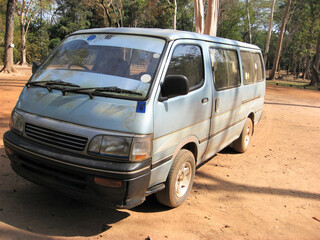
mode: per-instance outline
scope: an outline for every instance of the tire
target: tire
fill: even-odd
[[[165,184],[165,189],[161,191],[156,193],[156,197],[159,202],[164,205],[174,208],[180,206],[186,199],[192,187],[194,179],[195,173],[195,160],[194,155],[190,151],[185,149],[181,149],[175,158],[170,170],[167,180]]]
[[[253,124],[251,119],[249,118],[247,118],[243,129],[239,138],[237,140],[236,139],[232,145],[233,149],[238,152],[242,153],[246,151],[248,149],[251,138],[253,131]]]

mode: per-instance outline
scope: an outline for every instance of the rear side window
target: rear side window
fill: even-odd
[[[196,45],[178,45],[174,50],[166,75],[172,75],[179,74],[183,75],[187,77],[189,81],[189,86],[190,90],[196,89],[202,85],[204,80],[203,59],[202,52],[200,47]]]
[[[250,84],[263,81],[264,78],[262,68],[262,60],[259,53],[255,53],[246,51],[241,51],[241,57],[243,69],[243,74],[244,84]]]
[[[216,90],[221,90],[235,87],[240,86],[240,80],[239,63],[237,55],[237,51],[233,50],[214,48],[210,48],[210,56],[211,62],[214,78],[214,82]]]

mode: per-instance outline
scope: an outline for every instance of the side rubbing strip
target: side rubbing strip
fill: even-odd
[[[208,136],[204,138],[199,141],[199,144],[203,144],[202,143],[209,140],[209,136]]]
[[[152,169],[153,169],[171,160],[173,156],[174,155],[171,155],[167,157],[156,162],[152,164]]]
[[[260,98],[260,94],[259,96],[253,98],[247,99],[243,101],[242,100],[242,104],[244,104],[255,100],[259,98]]]
[[[227,127],[220,130],[211,135],[210,134],[210,139],[214,137],[224,131],[238,124],[246,119],[247,118],[244,118],[228,126]]]

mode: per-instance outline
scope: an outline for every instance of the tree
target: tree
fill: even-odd
[[[319,87],[320,83],[320,33],[319,31],[318,37],[316,51],[316,53],[313,59],[312,66],[312,76],[311,80],[310,85],[316,85],[314,86]]]
[[[283,41],[284,34],[285,30],[289,15],[289,12],[291,4],[291,0],[287,0],[285,11],[283,16],[281,28],[277,46],[276,55],[274,59],[274,61],[272,69],[269,76],[268,80],[270,80],[274,79],[275,75],[279,62],[280,55]]]
[[[52,2],[52,0],[20,0],[17,2],[17,6],[16,10],[19,17],[21,36],[21,58],[19,64],[22,65],[27,64],[26,51],[26,38],[29,28],[30,24],[34,18],[37,13],[41,10],[46,9]]]
[[[177,10],[177,29],[187,31],[194,31],[194,0],[178,0],[177,3],[179,7]]]
[[[122,18],[123,7],[122,0],[98,0],[103,8],[108,20],[109,26],[110,27],[114,26],[119,27],[123,27],[123,16]],[[113,19],[117,20],[116,21],[115,24],[113,24]]]
[[[301,0],[299,1],[292,1],[290,17],[286,26],[285,39],[281,52],[281,56],[279,61],[283,69],[287,69],[288,72],[292,72],[296,77],[300,77],[312,80],[309,73],[311,70],[311,63],[316,51],[317,38],[320,31],[320,2],[317,0]],[[286,7],[282,6],[282,1],[276,1],[280,3],[280,12],[275,11],[274,19],[276,28],[281,20],[279,13],[283,16],[282,10]],[[269,59],[274,59],[275,53],[274,51],[275,47],[270,47],[270,55]],[[272,41],[276,38],[273,36]]]
[[[49,29],[50,37],[51,39],[55,38],[64,39],[66,35],[67,35],[73,32],[81,29],[85,29],[89,28],[91,24],[89,20],[92,16],[91,10],[86,1],[82,0],[56,0],[57,8],[54,13],[57,19],[56,23],[52,25]]]
[[[22,2],[18,2],[16,10],[19,17],[20,24],[21,38],[21,58],[19,64],[22,65],[27,64],[26,57],[26,37],[30,23],[34,16],[37,10],[35,1],[31,0],[22,0]]]
[[[194,5],[195,27],[195,32],[199,33],[203,33],[204,31],[204,11],[203,0],[196,0],[194,1]]]
[[[54,45],[49,39],[48,26],[48,25],[47,21],[43,20],[40,15],[39,19],[37,16],[34,20],[30,25],[27,37],[26,36],[27,48],[26,54],[27,58],[27,62],[31,62],[35,61],[40,62],[48,55],[49,51],[53,49]],[[55,41],[54,39],[53,42]]]
[[[221,4],[219,12],[218,27],[218,31],[217,35],[221,37],[232,39],[240,41],[243,41],[242,32],[242,27],[240,23],[241,23],[241,19],[244,19],[244,11],[243,6],[240,1],[236,0],[228,0],[226,1],[222,1]]]
[[[13,57],[13,42],[14,22],[14,12],[16,3],[15,0],[8,0],[7,6],[6,21],[6,25],[5,44],[4,65],[3,69],[0,72],[5,73],[17,72],[18,71],[14,68]]]
[[[176,29],[177,21],[177,0],[173,0],[174,8],[173,24],[173,29],[175,30]]]
[[[202,33],[207,34],[212,36],[216,36],[217,34],[218,15],[219,9],[219,0],[208,0],[206,21],[204,21],[204,9],[203,0],[195,0],[194,2],[195,8],[194,6],[195,12],[195,31],[198,33]]]
[[[124,26],[132,27],[136,27],[143,26],[144,18],[149,14],[146,14],[147,7],[147,3],[146,0],[137,0],[133,1],[124,1],[123,5],[124,13]]]
[[[306,62],[305,71],[303,77],[305,79],[310,79],[311,70],[310,66],[311,60],[311,47],[312,36],[314,31],[314,27],[316,19],[317,18],[320,16],[318,11],[320,10],[320,9],[318,9],[314,6],[317,6],[317,2],[314,1],[316,0],[308,0],[309,10],[309,16],[311,16],[309,21],[308,34],[306,48],[307,54],[306,58]],[[317,11],[317,15],[316,13]]]
[[[217,29],[219,6],[219,0],[208,0],[207,14],[206,19],[204,33],[205,34],[213,36],[216,36],[217,34]]]
[[[246,0],[247,17],[248,25],[249,42],[251,45],[252,43],[252,32],[251,28],[250,15],[250,11],[249,0]]]
[[[273,24],[273,20],[274,8],[276,0],[272,0],[270,16],[269,23],[269,27],[266,43],[265,47],[264,60],[265,66],[267,63],[267,62],[269,51],[270,42],[272,30]]]

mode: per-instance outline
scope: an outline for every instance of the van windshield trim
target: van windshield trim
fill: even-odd
[[[48,67],[48,61],[50,65],[52,58],[58,58],[55,55],[60,48],[73,40],[64,40],[44,61],[28,82],[28,83],[50,81],[50,79],[62,79],[72,84],[77,85],[82,88],[96,88],[114,86],[128,91],[139,92],[142,94],[134,94],[139,97],[127,96],[130,99],[144,100],[148,98],[151,90],[154,84],[153,84],[159,65],[162,60],[162,56],[166,47],[167,43],[165,39],[153,37],[154,36],[140,36],[125,34],[113,34],[116,35],[121,35],[122,38],[126,39],[127,35],[129,35],[134,38],[138,37],[143,40],[143,43],[147,45],[151,42],[151,44],[147,49],[156,44],[161,43],[155,52],[143,52],[143,50],[139,50],[132,49],[132,51],[136,51],[136,57],[142,58],[148,60],[154,58],[153,65],[149,73],[139,69],[134,70],[136,75],[123,75],[119,76],[91,71],[81,66],[70,61],[65,67],[57,65],[57,68]],[[92,33],[88,34],[80,34],[70,35],[69,37],[73,38],[80,35],[80,39],[89,39],[92,34]],[[91,37],[92,38],[103,39],[103,37],[108,38],[106,34],[98,34],[102,36]],[[74,77],[71,80],[69,76],[75,76],[78,75],[82,77],[78,78]],[[101,44],[95,45],[90,43],[89,45],[101,47]],[[116,81],[121,82],[121,85],[117,85]],[[100,74],[95,76],[90,74]],[[152,39],[158,39],[154,42]],[[119,97],[118,93],[115,97]],[[139,43],[142,47],[144,45]],[[132,64],[130,69],[132,70]],[[100,81],[99,79],[105,79]]]

